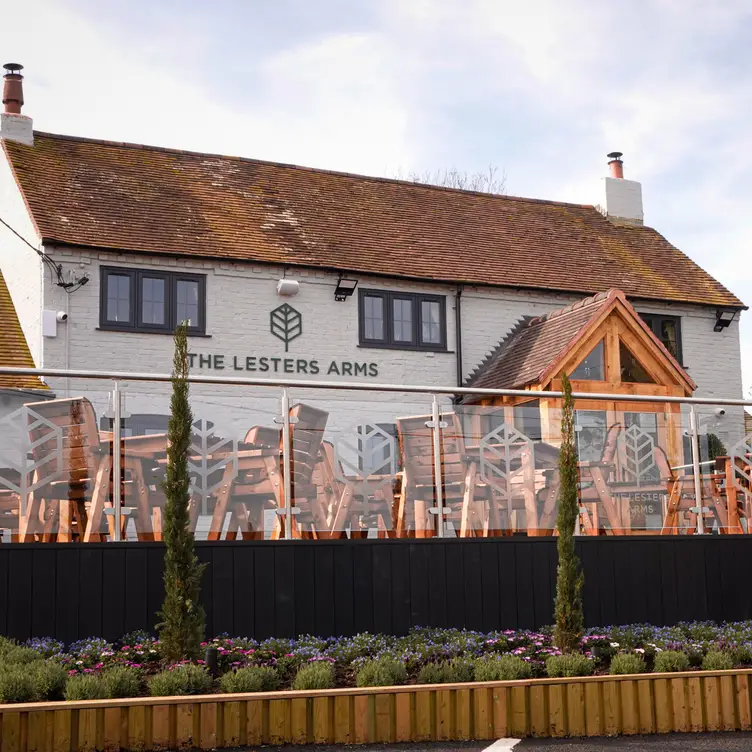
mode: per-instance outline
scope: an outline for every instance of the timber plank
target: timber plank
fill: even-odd
[[[672,707],[673,729],[678,732],[683,732],[688,730],[689,726],[688,704],[686,696],[686,682],[684,678],[676,678],[670,680],[671,687]]]
[[[638,707],[638,731],[642,734],[650,734],[655,732],[655,718],[652,685],[652,681],[648,679],[637,681]]]
[[[433,723],[434,714],[432,708],[432,703],[435,698],[435,692],[425,691],[415,693],[415,741],[429,741],[434,738]]]
[[[455,711],[456,725],[454,738],[460,740],[468,740],[472,738],[472,720],[471,689],[457,689],[455,696]]]
[[[603,734],[604,723],[602,703],[601,684],[593,682],[585,684],[585,724],[587,736],[598,736]]]
[[[610,736],[620,733],[621,729],[621,716],[620,712],[621,708],[620,688],[618,681],[608,681],[601,684],[603,696],[603,727],[604,733]]]
[[[566,685],[567,720],[568,736],[586,736],[586,726],[585,697],[584,684],[580,683]]]
[[[549,709],[548,716],[548,734],[552,737],[565,737],[567,732],[566,717],[566,688],[562,685],[552,685],[549,687],[548,698]]]
[[[181,749],[190,748],[194,746],[194,708],[193,703],[184,703],[176,706],[176,746]]]
[[[637,734],[639,730],[639,724],[638,720],[639,716],[636,683],[633,681],[621,681],[619,685],[621,705],[622,732],[626,735]]]
[[[720,688],[719,686],[718,677],[702,677],[701,682],[703,690],[702,693],[705,700],[705,705],[706,731],[716,731],[722,729]]]
[[[752,727],[752,719],[750,711],[750,702],[749,679],[747,675],[738,675],[735,677],[737,700],[738,698],[739,724],[740,730],[750,730]]]
[[[316,744],[323,744],[333,742],[333,698],[329,697],[315,697],[312,702],[313,736],[313,742]]]
[[[673,725],[671,698],[670,690],[667,679],[655,679],[653,688],[654,690],[654,695],[656,726],[657,733],[666,733],[672,729]]]
[[[296,744],[305,744],[310,741],[309,734],[309,709],[312,713],[313,704],[311,700],[307,698],[291,699],[291,735],[290,742]],[[336,698],[339,699],[350,699],[348,698]]]
[[[415,704],[417,697],[417,693],[398,693],[395,699],[395,742],[408,742],[413,740],[412,722]]]
[[[263,743],[264,735],[264,702],[260,700],[249,700],[246,704],[245,712],[246,740],[246,745],[259,745]]]
[[[69,752],[71,745],[72,710],[55,710],[53,722],[53,748],[54,752]],[[3,737],[5,734],[6,725],[8,714],[3,713]]]
[[[690,677],[687,681],[688,728],[692,732],[700,732],[705,730],[704,712],[703,689],[702,682],[700,677]]]
[[[536,737],[546,736],[548,732],[549,721],[547,710],[547,693],[548,687],[544,685],[536,685],[529,688],[529,697],[530,733]]]

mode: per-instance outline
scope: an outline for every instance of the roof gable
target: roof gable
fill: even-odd
[[[470,378],[468,385],[481,388],[518,389],[528,387],[546,389],[563,373],[571,375],[600,342],[604,342],[604,383],[605,392],[621,381],[621,369],[619,365],[619,346],[622,341],[650,378],[652,383],[681,389],[687,396],[697,388],[686,372],[645,323],[631,305],[622,291],[613,289],[543,316],[525,320],[510,334]]]
[[[136,252],[173,254],[316,267],[415,279],[589,293],[603,291],[616,284],[632,297],[716,305],[743,306],[736,297],[650,227],[619,226],[605,219],[594,207],[461,191],[400,181],[344,174],[252,160],[36,133],[34,147],[3,142],[19,183],[44,242]]]
[[[35,364],[21,327],[20,322],[8,289],[1,271],[0,272],[0,365],[7,367],[34,368]],[[11,375],[0,374],[0,388],[41,389],[49,388],[38,378],[33,376]]]

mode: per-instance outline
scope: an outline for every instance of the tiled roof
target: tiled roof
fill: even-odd
[[[8,367],[34,368],[35,365],[4,278],[0,270],[0,365]],[[0,374],[0,388],[42,389],[47,387],[41,380],[32,376],[17,376]]]
[[[494,389],[516,389],[535,384],[542,384],[558,363],[584,334],[589,324],[600,315],[604,308],[618,298],[626,305],[647,336],[651,338],[664,355],[682,375],[692,390],[695,386],[681,367],[644,323],[627,301],[622,291],[612,289],[542,316],[522,319],[476,369],[467,380],[467,386]]]
[[[615,225],[590,206],[467,192],[400,181],[345,174],[246,159],[37,133],[33,147],[5,141],[6,149],[43,241],[120,250],[266,262],[441,281],[593,293],[617,286],[633,297],[741,307],[743,303],[652,228]]]

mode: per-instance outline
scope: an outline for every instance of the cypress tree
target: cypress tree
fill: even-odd
[[[578,648],[584,627],[582,592],[584,577],[575,548],[574,530],[578,514],[578,459],[575,439],[574,406],[571,385],[567,376],[563,374],[562,381],[563,400],[562,411],[562,439],[559,460],[560,485],[557,523],[558,537],[557,544],[558,560],[555,605],[555,617],[554,642],[562,652],[573,652]]]
[[[172,392],[169,421],[166,477],[162,485],[166,499],[163,524],[163,536],[166,547],[164,575],[165,597],[159,616],[158,630],[165,660],[172,662],[199,656],[205,629],[205,613],[199,601],[201,575],[205,565],[199,564],[195,551],[193,533],[190,528],[189,502],[190,496],[188,464],[193,419],[189,400],[188,367],[188,350],[186,323],[177,326],[174,338],[174,352],[172,378]]]

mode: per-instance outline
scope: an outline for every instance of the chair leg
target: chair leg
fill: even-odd
[[[96,542],[101,541],[101,526],[109,485],[110,475],[112,463],[109,454],[102,458],[96,473],[94,487],[92,495],[89,517],[87,523],[84,535],[84,542]]]
[[[220,540],[225,519],[234,482],[232,476],[233,471],[232,466],[228,464],[225,469],[222,481],[217,492],[217,499],[213,514],[207,539],[213,541]]]

